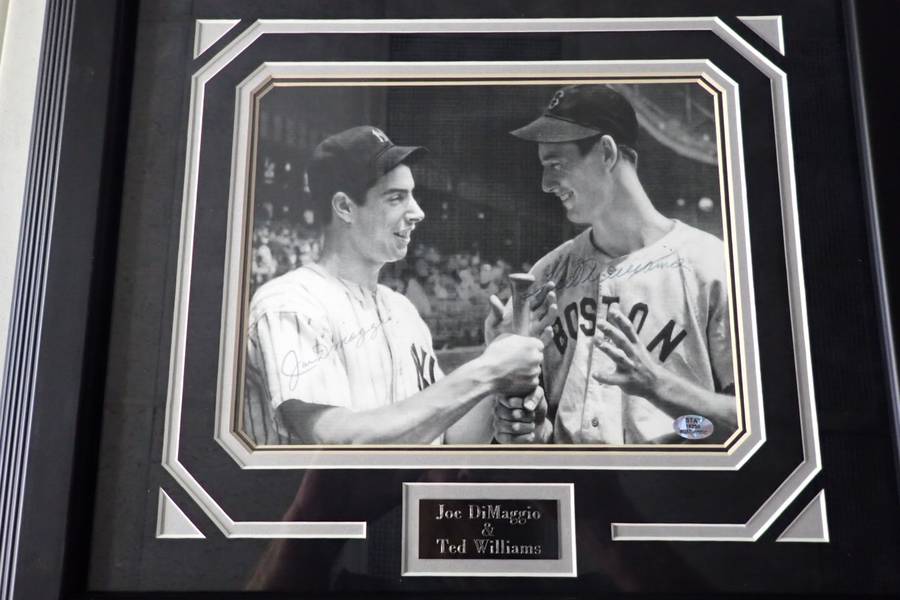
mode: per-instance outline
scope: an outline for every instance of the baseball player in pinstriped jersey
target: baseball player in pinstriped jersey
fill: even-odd
[[[655,210],[638,177],[635,145],[638,129],[635,112],[627,100],[609,87],[597,85],[573,85],[557,90],[541,117],[512,134],[536,143],[543,170],[542,190],[558,197],[570,221],[592,226],[539,260],[532,270],[537,282],[555,280],[559,315],[553,326],[554,337],[544,354],[543,380],[554,421],[550,427],[545,405],[537,411],[527,411],[499,402],[494,419],[500,426],[528,422],[543,442],[615,444],[682,442],[675,432],[674,421],[684,415],[700,415],[713,423],[713,434],[706,442],[722,441],[737,429],[737,413],[723,244],[718,238],[665,216]],[[493,312],[488,318],[486,336],[490,337],[502,317],[503,306],[492,298]],[[522,441],[511,428],[500,441]]]
[[[553,294],[544,294],[533,331],[545,338],[505,336],[488,345],[483,354],[444,378],[435,357],[430,332],[412,304],[403,296],[376,282],[382,265],[404,258],[414,228],[425,216],[413,195],[415,183],[408,163],[423,153],[425,148],[395,146],[380,129],[364,125],[327,137],[315,150],[307,172],[311,194],[327,227],[320,263],[302,267],[264,284],[253,296],[249,310],[243,431],[258,445],[295,444],[374,444],[483,443],[491,441],[492,395],[498,392],[522,395],[536,386],[544,344],[550,342]],[[541,388],[519,401],[535,405],[543,397]]]

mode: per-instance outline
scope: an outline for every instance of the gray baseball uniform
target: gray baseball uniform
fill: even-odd
[[[640,341],[665,368],[706,389],[733,394],[734,382],[727,283],[724,266],[724,250],[722,240],[675,220],[673,229],[654,243],[625,256],[612,258],[603,252],[589,229],[544,256],[532,269],[538,283],[554,280],[560,314],[553,327],[554,339],[545,352],[543,367],[544,384],[551,408],[555,408],[554,439],[556,443],[632,444],[657,442],[673,434],[673,420],[681,415],[667,414],[642,397],[625,395],[618,386],[600,384],[590,374],[615,369],[613,361],[592,343],[597,330],[596,319],[605,319],[610,306],[615,303],[634,325]]]
[[[414,395],[443,376],[434,354],[430,332],[414,307],[405,297],[380,284],[372,291],[352,282],[336,278],[317,265],[309,265],[288,273],[265,284],[254,294],[249,312],[243,427],[245,433],[259,445],[300,443],[282,423],[278,406],[289,399],[359,411],[382,407]]]

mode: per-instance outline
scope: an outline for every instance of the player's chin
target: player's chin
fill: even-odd
[[[390,257],[389,262],[393,262],[398,261],[403,259],[407,256],[408,252],[409,244],[400,242],[395,244],[389,249],[388,253]]]
[[[565,217],[566,215],[567,220],[577,225],[586,225],[590,224],[590,219],[585,218],[581,213],[576,206],[571,208],[566,210]]]
[[[579,225],[583,225],[588,223],[576,213],[572,210],[568,210],[565,215],[568,221],[574,224]]]

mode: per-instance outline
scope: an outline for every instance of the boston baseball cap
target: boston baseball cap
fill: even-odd
[[[359,126],[337,133],[326,138],[315,148],[311,161],[307,167],[308,183],[312,193],[335,191],[342,189],[349,193],[354,191],[363,192],[382,176],[401,164],[410,162],[427,152],[426,148],[418,146],[396,146],[381,129],[370,126]]]
[[[527,125],[511,132],[514,136],[530,141],[552,143],[574,141],[603,134],[609,134],[620,144],[633,146],[637,140],[638,127],[635,111],[629,102],[619,93],[604,85],[581,84],[563,87],[555,92],[541,116]]]

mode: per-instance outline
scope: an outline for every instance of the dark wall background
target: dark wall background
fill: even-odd
[[[859,3],[858,20],[866,108],[868,112],[872,167],[875,175],[875,192],[879,214],[889,297],[893,308],[891,312],[894,335],[900,330],[900,311],[897,307],[900,300],[900,212],[895,208],[900,195],[900,174],[897,167],[900,162],[897,134],[900,130],[900,119],[897,112],[900,105],[900,81],[897,76],[898,66],[897,28],[900,17],[900,0],[872,0]],[[894,433],[896,439],[900,439],[895,412]],[[895,361],[900,360],[900,353],[895,346],[893,356]],[[895,411],[898,400],[895,389]],[[895,465],[899,457],[895,453]]]

